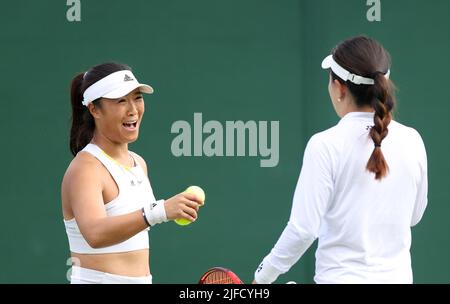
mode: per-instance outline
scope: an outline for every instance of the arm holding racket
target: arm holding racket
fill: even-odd
[[[308,234],[306,233],[299,233],[292,223],[290,221],[279,239],[271,251],[270,254],[265,257],[256,270],[254,276],[254,283],[261,284],[272,284],[278,277],[280,275],[287,272],[299,259],[315,240],[315,237],[302,237]]]
[[[287,272],[299,259],[310,246],[318,236],[322,218],[327,209],[333,188],[333,184],[330,171],[327,165],[330,161],[327,151],[323,146],[321,140],[314,135],[308,143],[304,153],[303,164],[294,195],[289,222],[270,253],[265,257],[255,273],[255,283],[267,284],[274,282],[280,274]]]

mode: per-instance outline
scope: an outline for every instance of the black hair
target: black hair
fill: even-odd
[[[82,104],[83,99],[83,95],[86,89],[96,82],[109,75],[115,72],[123,70],[132,70],[129,66],[117,63],[105,63],[93,67],[86,72],[76,75],[71,82],[71,101],[72,111],[70,137],[70,151],[74,156],[90,142],[93,136],[95,128],[95,124],[94,119],[87,107]],[[100,107],[100,98],[92,102],[96,107]]]
[[[333,49],[332,54],[335,61],[344,68],[357,75],[374,79],[375,85],[358,85],[348,81],[345,82],[331,71],[332,79],[337,80],[348,87],[350,93],[354,96],[357,107],[369,105],[375,110],[374,121],[374,125],[370,131],[370,135],[374,143],[374,149],[365,168],[369,171],[375,173],[375,179],[380,180],[387,175],[389,168],[381,149],[381,143],[388,133],[388,126],[392,119],[392,112],[395,106],[394,85],[385,75],[389,70],[391,65],[391,58],[389,54],[379,42],[365,36],[358,36],[341,42]]]

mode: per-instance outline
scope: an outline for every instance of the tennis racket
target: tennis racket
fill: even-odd
[[[243,284],[243,283],[235,273],[234,273],[230,270],[226,268],[220,267],[215,267],[211,268],[202,275],[198,283],[201,284]]]

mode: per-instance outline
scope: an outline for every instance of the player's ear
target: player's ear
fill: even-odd
[[[88,104],[88,110],[94,118],[99,118],[100,116],[100,109],[97,105],[96,107],[93,102],[92,102]]]
[[[336,80],[332,80],[337,89],[338,87],[339,97],[339,98],[344,99],[347,93],[348,88],[347,87],[344,83],[341,83],[338,79],[334,79]]]

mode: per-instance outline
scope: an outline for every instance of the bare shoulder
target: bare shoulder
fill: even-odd
[[[102,164],[91,155],[86,152],[81,152],[72,160],[65,173],[62,181],[61,190],[61,194],[64,218],[69,219],[73,218],[75,214],[74,208],[86,207],[85,209],[92,213],[89,205],[97,205],[95,204],[91,204],[93,199],[95,201],[101,201],[102,196],[102,177],[105,169],[102,168]],[[80,211],[77,212],[81,215]]]
[[[86,152],[80,152],[72,161],[66,171],[64,175],[63,182],[63,187],[76,181],[83,183],[88,183],[99,178],[100,178],[101,169],[101,163],[95,159],[95,157],[90,154]]]
[[[145,161],[141,156],[134,152],[131,152],[133,156],[139,164],[144,170],[144,171],[148,176],[148,170],[147,165]]]

